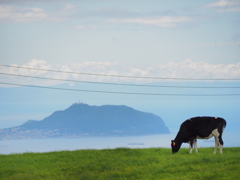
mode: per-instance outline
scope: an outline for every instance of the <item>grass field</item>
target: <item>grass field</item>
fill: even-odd
[[[240,147],[234,148],[224,148],[224,154],[213,154],[213,148],[200,148],[198,153],[189,154],[187,149],[182,148],[178,153],[172,154],[170,149],[162,148],[138,149],[119,148],[115,149],[66,151],[43,153],[28,153],[20,154],[0,155],[0,179],[7,180],[49,179],[60,180],[74,180],[78,179],[83,180],[95,180],[100,179],[105,180],[124,179],[128,180],[131,179],[138,180],[136,179],[150,180],[154,179],[187,180],[191,179],[198,180],[211,180],[215,179],[219,180],[223,179],[230,180],[236,180],[240,179]]]

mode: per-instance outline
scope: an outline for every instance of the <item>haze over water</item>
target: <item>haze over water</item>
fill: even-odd
[[[156,135],[144,136],[120,137],[89,137],[69,139],[67,138],[45,139],[29,139],[7,140],[0,140],[0,154],[24,153],[27,152],[39,152],[62,151],[69,150],[92,149],[104,149],[124,147],[125,148],[149,148],[153,147],[158,148],[156,147],[170,148],[170,141],[176,137],[176,133],[169,134]],[[228,133],[223,133],[224,147],[236,147],[240,145],[239,133]],[[210,138],[207,142],[203,140],[198,140],[198,148],[205,147],[214,147],[214,138]],[[181,146],[184,148],[188,148],[189,146],[186,142]],[[144,142],[144,145],[130,145],[135,143],[139,144]],[[201,152],[201,149],[198,151]]]

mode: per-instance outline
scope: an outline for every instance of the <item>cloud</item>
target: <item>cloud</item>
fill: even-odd
[[[110,7],[103,7],[105,8],[101,8],[96,10],[92,12],[92,15],[100,17],[99,16],[110,18],[108,17],[115,18],[120,18],[135,17],[140,15],[139,13],[130,11],[125,9],[116,8]]]
[[[37,8],[25,8],[24,12],[16,12],[14,9],[14,8],[7,6],[0,6],[0,20],[3,21],[20,22],[24,22],[28,21],[29,22],[34,21],[38,21],[47,18],[48,16],[45,12],[44,14],[44,10]]]
[[[206,7],[224,7],[233,6],[240,5],[240,1],[238,0],[232,1],[220,0],[220,1],[213,3],[211,3],[205,6]]]
[[[185,60],[178,62],[171,62],[165,65],[161,66],[159,66],[159,70],[167,74],[166,75],[166,76],[173,77],[180,77],[206,79],[216,79],[235,78],[239,78],[240,76],[240,63],[232,64],[226,64],[228,65],[222,64],[210,64],[206,62],[201,61],[199,62],[194,62],[190,59],[185,59]]]
[[[26,3],[31,3],[46,2],[60,2],[58,1],[63,2],[67,0],[0,0],[0,4],[14,4],[19,3],[17,4]]]
[[[236,7],[236,6],[240,6],[240,0],[231,1],[221,0],[220,1],[208,4],[204,7],[209,8],[218,8],[218,10],[216,11],[221,12],[236,12],[240,11],[240,7]]]
[[[41,69],[51,69],[61,71],[88,73],[111,75],[128,76],[150,77],[171,78],[188,78],[211,79],[230,79],[240,78],[240,62],[235,64],[210,64],[206,62],[195,62],[190,59],[186,59],[182,61],[178,62],[170,62],[166,64],[162,65],[146,66],[128,66],[128,65],[116,62],[93,62],[77,63],[73,63],[62,65],[52,65],[43,60],[34,59],[25,64],[17,66],[22,67],[27,67]],[[27,69],[15,68],[0,67],[0,72],[5,73],[17,74],[19,75],[36,76],[48,78],[67,79],[82,81],[106,82],[125,83],[127,82],[132,83],[147,83],[163,81],[171,81],[169,80],[145,79],[119,77],[103,76],[82,74],[60,73],[45,71],[39,71]],[[45,86],[50,86],[64,83],[64,81],[59,81],[36,79],[23,77],[9,76],[0,75],[0,82],[6,82],[24,84],[28,83],[29,84]],[[72,86],[74,83],[69,82],[69,86]]]
[[[220,1],[212,3],[206,5],[206,7],[223,7],[230,6],[234,5],[234,2],[230,2],[225,0],[220,0]]]
[[[160,27],[167,28],[173,28],[178,26],[178,24],[183,23],[185,23],[193,21],[192,18],[183,16],[181,17],[177,17],[163,16],[165,17],[149,18],[138,18],[120,19],[112,19],[108,22],[115,23],[123,23],[136,24],[147,25]]]
[[[16,7],[12,6],[0,5],[0,22],[16,22],[21,23],[34,22],[45,21],[52,22],[56,22],[63,21],[69,19],[69,17],[74,11],[75,6],[70,4],[66,4],[61,10],[57,11],[49,12],[37,7]]]
[[[49,17],[50,16],[46,13],[45,13],[43,9],[37,8],[26,8],[19,10],[21,11],[17,11],[13,8],[8,6],[0,6],[0,19],[1,21],[20,22],[27,22],[40,21],[45,19]]]

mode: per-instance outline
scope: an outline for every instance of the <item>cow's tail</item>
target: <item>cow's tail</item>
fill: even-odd
[[[224,120],[223,128],[224,130],[227,124],[226,120]]]
[[[226,120],[223,119],[223,124],[222,133],[226,127],[227,123]]]

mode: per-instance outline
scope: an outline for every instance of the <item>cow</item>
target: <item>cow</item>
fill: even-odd
[[[195,139],[208,139],[212,137],[213,135],[215,138],[215,144],[214,155],[216,152],[219,145],[220,147],[220,153],[222,153],[222,149],[223,145],[222,135],[223,131],[226,126],[226,122],[227,121],[222,118],[218,117],[196,117],[188,119],[181,124],[180,129],[176,136],[174,140],[171,140],[172,153],[173,152],[174,153],[178,152],[183,142],[184,143],[189,143],[190,147],[190,153],[192,153],[192,150],[193,144],[197,153],[198,152],[197,147],[197,140]]]

